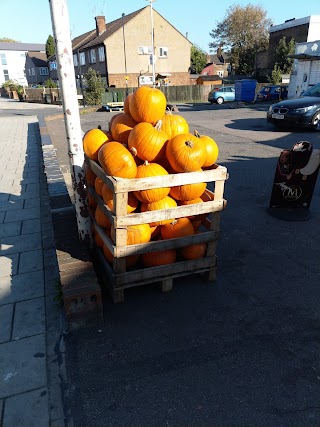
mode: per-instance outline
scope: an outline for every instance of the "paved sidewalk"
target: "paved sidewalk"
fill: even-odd
[[[65,388],[64,343],[65,320],[63,312],[55,302],[57,280],[59,276],[50,211],[46,179],[44,172],[38,121],[36,116],[0,117],[0,237],[1,245],[0,262],[0,425],[4,427],[40,427],[69,425],[64,413],[62,399]],[[7,102],[0,98],[0,104]]]

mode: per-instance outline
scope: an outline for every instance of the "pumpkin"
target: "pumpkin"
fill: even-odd
[[[129,106],[130,100],[132,96],[132,93],[127,95],[124,101],[124,105],[123,110],[125,114],[129,114],[130,116],[130,110]]]
[[[213,201],[214,199],[214,192],[210,191],[212,190],[206,189],[202,195],[200,196],[203,201],[205,202],[209,201]]]
[[[170,191],[170,187],[162,187],[158,188],[136,191],[134,193],[136,198],[142,202],[147,203],[155,202],[162,199],[168,195]],[[146,160],[142,165],[138,166],[136,178],[144,178],[148,177],[157,176],[168,175],[168,173],[163,167],[156,163],[150,163]]]
[[[167,196],[162,199],[156,202],[148,203],[141,203],[141,212],[151,211],[158,210],[164,210],[172,208],[177,207],[177,203],[174,199],[169,196]],[[172,219],[164,219],[164,220],[152,222],[150,224],[151,227],[159,225],[163,225],[172,221]]]
[[[134,266],[138,262],[140,255],[131,255],[126,257],[126,267],[129,268]],[[107,246],[108,245],[103,244],[103,247],[102,247],[104,255],[107,261],[111,264],[113,263],[113,260],[114,258],[111,252]]]
[[[94,186],[96,192],[100,197],[102,194],[102,188],[104,184],[103,180],[101,178],[97,177],[96,177],[95,181]]]
[[[103,228],[110,229],[111,227],[111,222],[107,216],[104,213],[99,205],[96,207],[95,214],[95,219],[98,225],[99,225]]]
[[[200,139],[193,135],[189,133],[185,134],[180,134],[169,140],[166,146],[166,155],[171,166],[176,172],[193,172],[197,171],[201,169],[206,159],[207,155],[206,149],[204,143]]]
[[[192,260],[201,258],[205,256],[207,248],[207,243],[197,243],[181,248],[181,254],[184,259],[188,260]]]
[[[128,178],[135,178],[137,171],[137,166],[134,159],[129,150],[120,143],[116,141],[112,141],[107,144],[103,145],[99,151],[98,156],[98,160],[102,168],[106,173],[108,175],[117,177]]]
[[[161,121],[158,121],[154,127],[152,124],[145,122],[141,122],[136,125],[132,130],[129,135],[128,140],[128,148],[133,156],[137,156],[141,159],[145,161],[146,160],[150,162],[156,162],[156,163],[164,157],[166,152],[166,143],[168,139],[167,134],[161,130]]]
[[[150,226],[151,232],[151,240],[156,240],[160,237],[161,233],[161,226],[152,226],[151,228]]]
[[[120,112],[115,114],[110,118],[109,125],[109,131],[111,135],[111,130],[112,124],[116,117],[117,117],[123,114],[124,113]]]
[[[162,119],[162,123],[161,130],[165,132],[168,136],[168,139],[171,139],[176,136],[176,135],[189,133],[189,126],[187,122],[182,116],[174,114],[173,115],[171,111],[166,111],[166,112]]]
[[[200,135],[196,129],[193,134],[200,139],[202,141],[203,141],[206,148],[207,156],[205,161],[203,165],[203,167],[209,167],[216,163],[219,153],[219,149],[217,143],[211,137],[204,135],[200,136]]]
[[[92,195],[88,192],[87,195],[87,200],[89,208],[93,209],[95,210],[97,206],[97,204]]]
[[[169,249],[165,250],[145,253],[141,255],[141,261],[144,267],[150,267],[164,265],[171,264],[175,263],[177,254],[175,249]]]
[[[98,153],[100,149],[108,140],[108,138],[106,134],[100,129],[96,128],[97,129],[91,129],[86,132],[83,137],[83,148],[84,152],[87,156],[89,158],[96,161],[98,160]]]
[[[95,225],[93,223],[93,228],[94,240],[97,246],[101,248],[103,247],[104,243],[100,235],[96,229]],[[107,236],[110,236],[110,231],[107,229],[103,229],[103,230]]]
[[[141,86],[132,93],[129,104],[129,110],[131,115],[136,122],[146,122],[150,123],[154,125],[164,116],[166,109],[166,104],[167,104],[165,95],[158,89],[145,86]]]
[[[191,222],[188,218],[182,217],[183,218],[178,218],[173,220],[169,223],[161,226],[161,236],[163,239],[167,239],[184,237],[189,236],[194,234],[194,230],[193,226]]]
[[[179,200],[178,203],[179,206],[186,205],[190,205],[194,204],[203,203],[203,201],[201,197],[196,198],[191,200]],[[200,224],[201,223],[201,219],[205,218],[206,214],[202,214],[204,215],[196,215],[188,216],[187,218],[191,220],[197,219],[200,220]]]
[[[190,201],[200,197],[202,195],[206,188],[207,184],[204,182],[200,183],[194,183],[177,186],[171,187],[170,192],[170,196],[177,200],[188,201]]]
[[[111,130],[112,138],[115,141],[126,144],[128,142],[128,138],[130,133],[132,129],[137,123],[130,115],[125,113],[120,113],[122,114],[117,115],[112,122],[110,130]]]
[[[102,188],[101,195],[105,204],[107,205],[112,212],[114,212],[114,207],[113,192],[105,183]],[[129,192],[128,194],[127,213],[131,213],[135,211],[138,205],[138,201],[133,192]]]
[[[151,239],[151,229],[149,224],[140,224],[138,225],[133,225],[127,226],[127,245],[133,245],[137,244],[146,243],[150,241]],[[111,238],[115,243],[115,229],[113,225],[111,228]]]
[[[94,187],[95,183],[96,175],[90,168],[86,163],[85,166],[85,175],[86,185],[89,186]]]
[[[191,221],[194,228],[195,232],[197,232],[202,224],[202,219],[198,219],[195,217],[196,218],[191,220]],[[200,215],[199,216],[200,218]]]

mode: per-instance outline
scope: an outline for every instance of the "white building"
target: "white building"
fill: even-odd
[[[5,81],[12,80],[23,86],[28,86],[25,70],[26,56],[27,51],[39,52],[45,52],[45,44],[24,43],[10,42],[0,42],[0,87]]]

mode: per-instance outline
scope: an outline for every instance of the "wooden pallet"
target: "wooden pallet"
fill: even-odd
[[[126,179],[107,176],[98,164],[86,157],[85,161],[95,174],[102,179],[114,193],[114,202],[115,210],[113,214],[103,201],[95,192],[93,188],[88,187],[89,192],[115,227],[115,243],[106,235],[101,227],[92,219],[101,238],[112,254],[114,258],[112,267],[105,259],[101,251],[97,248],[96,252],[105,271],[106,283],[114,303],[123,301],[125,289],[152,283],[160,283],[162,291],[166,292],[172,289],[174,278],[188,275],[205,273],[208,280],[216,280],[216,248],[220,230],[220,213],[226,206],[226,201],[223,197],[225,181],[228,177],[226,167],[215,165],[209,170],[201,172],[183,173],[137,179]],[[179,206],[171,209],[127,214],[127,208],[128,192],[146,189],[182,185],[201,182],[214,182],[214,200],[198,204]],[[185,217],[200,214],[208,214],[207,218],[203,222],[201,233],[182,238],[154,241],[145,244],[127,245],[127,226],[137,224],[149,223],[166,219]],[[147,268],[137,268],[126,271],[126,256],[168,249],[176,249],[196,243],[207,243],[207,252],[204,258],[189,261],[181,260],[173,264]]]

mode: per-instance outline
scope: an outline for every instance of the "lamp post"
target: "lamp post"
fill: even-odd
[[[153,12],[153,8],[152,3],[156,1],[157,0],[145,0],[150,2],[150,11],[151,29],[151,33],[152,51],[152,56],[151,54],[152,60],[152,71],[153,83],[153,87],[155,87],[155,66],[154,47],[154,31]]]
[[[122,22],[123,38],[124,56],[125,74],[126,91],[125,93],[127,98],[128,94],[128,80],[127,71],[126,54],[126,48],[125,39],[124,22],[124,18],[125,14],[123,12],[122,15]]]

